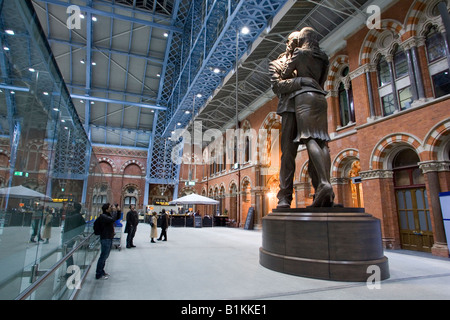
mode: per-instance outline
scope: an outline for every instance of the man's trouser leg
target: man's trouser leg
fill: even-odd
[[[297,153],[298,143],[294,143],[293,141],[297,135],[297,125],[295,113],[284,113],[282,116],[281,139],[280,143],[282,152],[279,177],[280,179],[280,190],[277,195],[279,204],[284,203],[292,203],[293,184],[295,169],[295,160]]]

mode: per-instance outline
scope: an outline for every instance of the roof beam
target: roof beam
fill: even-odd
[[[148,60],[146,61],[161,65],[163,64],[163,60],[151,57],[124,51],[117,50],[93,45],[91,50],[94,52],[98,52],[110,54],[116,54],[133,57],[139,59]],[[87,44],[70,41],[53,38],[48,38],[49,43],[57,43],[70,46],[70,47],[74,47],[85,50]],[[67,54],[63,54],[56,57],[58,58]]]
[[[95,9],[88,6],[78,6],[81,11],[95,15],[104,16],[111,18],[125,21],[132,22],[144,25],[174,32],[182,32],[181,29],[171,25],[168,25],[131,17],[101,10]],[[68,7],[72,4],[63,1],[55,0],[36,0],[40,2],[61,6]]]
[[[165,111],[166,107],[159,106],[155,105],[151,105],[142,103],[132,102],[128,101],[103,98],[88,96],[75,94],[71,94],[71,98],[91,101],[95,101],[108,103],[112,103],[122,105],[133,106],[156,110],[161,110]]]

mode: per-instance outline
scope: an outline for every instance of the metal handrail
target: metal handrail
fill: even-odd
[[[75,247],[69,252],[60,260],[56,263],[37,280],[34,282],[13,300],[24,300],[27,298],[45,282],[47,278],[51,275],[65,262],[89,240],[94,234],[93,232],[89,235]]]

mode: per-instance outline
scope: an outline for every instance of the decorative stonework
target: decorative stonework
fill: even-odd
[[[380,141],[373,150],[370,159],[370,168],[375,170],[380,169],[384,169],[388,168],[387,164],[386,164],[388,157],[394,148],[402,144],[404,145],[408,145],[414,149],[420,157],[420,155],[424,150],[421,141],[417,138],[409,134],[403,133],[396,133],[398,134],[393,134],[386,137],[381,140]]]
[[[360,176],[362,180],[379,179],[392,179],[393,177],[393,171],[391,170],[372,170],[368,171],[362,171],[360,172]]]
[[[450,171],[450,161],[427,161],[419,163],[419,168],[423,171],[421,172],[425,174],[431,172],[435,172]]]

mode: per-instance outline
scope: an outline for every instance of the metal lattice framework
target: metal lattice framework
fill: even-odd
[[[177,180],[178,167],[170,158],[175,142],[168,140],[173,130],[187,126],[217,88],[221,86],[226,76],[236,66],[236,62],[247,51],[249,46],[264,30],[274,16],[287,1],[283,0],[229,0],[206,1],[197,0],[189,2],[190,6],[186,7],[187,2],[180,3],[177,23],[183,25],[183,32],[179,34],[174,34],[169,41],[171,45],[166,66],[164,84],[161,94],[161,104],[167,107],[166,112],[159,112],[153,137],[148,178],[149,182],[162,182],[161,179],[168,179],[172,182]],[[245,25],[251,32],[239,40],[239,31]],[[199,93],[203,94],[201,98],[193,99]]]

